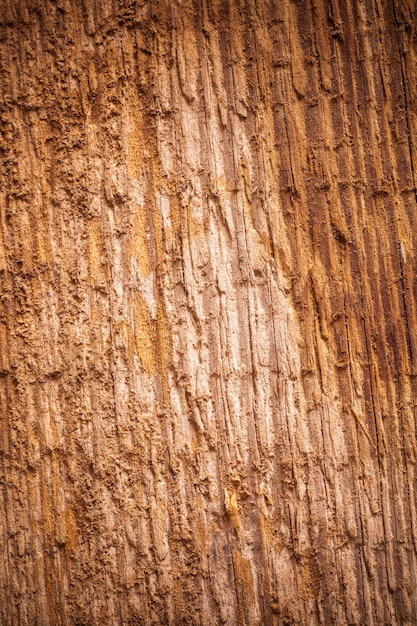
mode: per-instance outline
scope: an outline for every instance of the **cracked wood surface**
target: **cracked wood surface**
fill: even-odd
[[[415,624],[417,612],[416,417],[417,346],[416,342],[417,8],[414,0],[177,0],[2,0],[0,19],[0,148],[2,164],[0,202],[0,496],[0,623],[5,626],[176,625]]]

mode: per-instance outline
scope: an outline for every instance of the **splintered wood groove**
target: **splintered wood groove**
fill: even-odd
[[[180,0],[3,0],[0,13],[0,549],[0,625],[8,626],[240,625],[244,626],[416,624],[417,606],[416,415],[417,369],[416,268],[417,6],[415,0]]]

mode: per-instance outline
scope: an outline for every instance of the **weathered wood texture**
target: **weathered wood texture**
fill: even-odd
[[[417,624],[416,398],[417,355],[416,322],[417,12],[413,0],[175,0],[1,0],[0,54],[1,80],[0,400],[1,406],[0,623],[4,626],[169,624],[216,625]]]

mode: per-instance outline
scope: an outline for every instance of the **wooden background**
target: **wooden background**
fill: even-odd
[[[0,0],[0,219],[0,622],[2,626],[247,625],[412,625],[417,619],[416,408],[417,344],[416,336],[417,4],[412,0]]]

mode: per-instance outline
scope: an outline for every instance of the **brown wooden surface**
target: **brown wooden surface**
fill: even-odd
[[[1,237],[0,242],[0,622],[2,626],[240,625],[417,624],[416,400],[417,342],[416,334],[417,8],[414,0],[159,0],[0,0]]]

